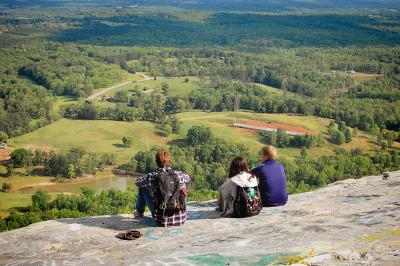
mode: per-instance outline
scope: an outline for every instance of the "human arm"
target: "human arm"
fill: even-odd
[[[262,166],[260,166],[262,165],[258,166],[250,170],[250,173],[254,176],[258,177],[260,173],[261,169]]]
[[[144,177],[140,178],[135,181],[135,185],[140,188],[141,187],[146,187],[153,188],[154,186],[155,181],[156,173],[152,172],[154,173],[150,173]]]

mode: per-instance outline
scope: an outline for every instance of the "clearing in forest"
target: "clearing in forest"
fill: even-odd
[[[285,130],[287,134],[292,135],[313,135],[313,136],[317,135],[316,132],[313,132],[302,127],[295,126],[288,124],[279,123],[273,122],[267,122],[263,121],[246,119],[247,120],[240,120],[236,123],[233,124],[233,126],[238,128],[251,130],[258,131],[264,131],[275,132],[279,129],[281,129]]]

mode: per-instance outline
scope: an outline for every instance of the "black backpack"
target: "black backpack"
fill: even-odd
[[[236,218],[240,218],[249,217],[257,215],[261,212],[263,206],[258,187],[248,188],[250,187],[243,187],[237,186],[237,195],[233,205],[233,213],[232,217]]]
[[[156,211],[164,216],[171,216],[179,210],[186,210],[185,200],[185,196],[181,192],[181,186],[179,178],[175,171],[171,169],[166,170],[168,171],[158,171],[155,183],[155,188],[153,194],[154,206]]]

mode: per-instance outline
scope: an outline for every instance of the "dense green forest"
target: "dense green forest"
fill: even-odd
[[[84,6],[102,6],[106,5],[123,6],[135,6],[139,4],[146,6],[154,6],[173,7],[196,10],[220,10],[224,11],[228,10],[233,11],[262,11],[285,10],[297,8],[317,9],[322,8],[380,8],[399,7],[397,0],[383,0],[379,1],[369,0],[353,0],[349,1],[343,0],[326,0],[322,1],[296,0],[279,1],[269,0],[249,0],[245,1],[235,0],[194,0],[190,1],[176,0],[171,0],[167,1],[163,0],[143,0],[138,3],[134,3],[130,0],[99,0],[94,2],[86,0],[18,0],[18,6],[34,6],[57,7],[64,6],[72,3]],[[3,3],[11,7],[16,5],[14,1],[10,0],[3,0]]]

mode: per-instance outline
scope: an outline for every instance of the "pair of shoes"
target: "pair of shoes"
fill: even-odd
[[[143,236],[139,231],[131,229],[124,233],[123,232],[116,235],[117,238],[125,240],[135,240]]]
[[[134,213],[134,218],[137,219],[143,219],[144,218],[144,214],[137,211]]]

